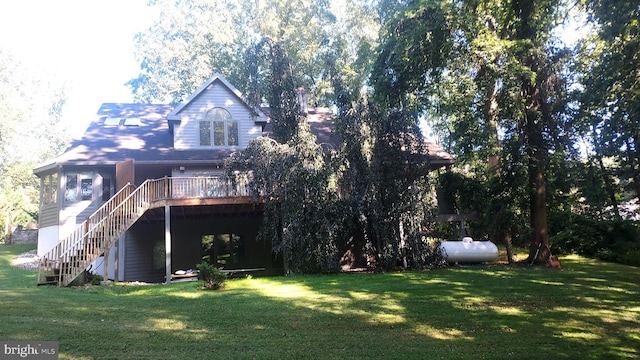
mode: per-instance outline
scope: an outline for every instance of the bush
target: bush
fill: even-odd
[[[93,285],[100,285],[103,280],[103,277],[99,275],[95,275],[90,279],[90,283]]]
[[[196,267],[199,271],[198,275],[198,279],[205,282],[204,287],[205,289],[216,290],[221,289],[227,279],[227,274],[222,272],[221,270],[210,264],[205,262],[200,262]]]
[[[594,220],[582,215],[570,214],[556,214],[555,218],[551,219],[550,223],[551,233],[552,251],[562,254],[572,253],[602,260],[636,266],[640,265],[640,230],[635,222],[627,220]]]

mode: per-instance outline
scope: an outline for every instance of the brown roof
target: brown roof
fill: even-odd
[[[234,150],[224,149],[182,150],[173,148],[173,136],[167,118],[168,114],[175,108],[171,105],[159,104],[127,104],[105,103],[101,107],[81,138],[73,141],[63,153],[48,163],[34,170],[35,174],[56,165],[111,165],[127,159],[133,159],[138,163],[164,163],[205,162],[209,163],[220,162],[229,156]],[[135,126],[125,125],[125,121],[120,121],[118,125],[106,126],[104,122],[106,118],[139,119],[139,124]]]
[[[81,138],[73,141],[62,154],[34,170],[36,174],[59,165],[112,165],[122,160],[133,159],[140,164],[162,163],[167,164],[206,163],[220,163],[236,150],[229,149],[199,149],[181,150],[173,148],[173,136],[167,117],[174,109],[174,105],[158,104],[135,104],[105,103],[101,107]],[[332,113],[329,109],[315,109],[309,111],[307,120],[313,133],[317,136],[318,142],[337,145],[340,141],[334,133]],[[437,145],[429,142],[429,157],[433,165],[440,164],[436,167],[452,163],[454,159]],[[104,124],[106,118],[139,119],[137,125],[128,125],[121,120],[118,125],[108,126]],[[266,123],[265,136],[269,135],[270,124]]]

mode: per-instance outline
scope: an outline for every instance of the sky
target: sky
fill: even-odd
[[[5,48],[26,64],[45,69],[53,78],[62,79],[66,84],[67,101],[63,109],[63,120],[66,125],[72,124],[73,136],[80,136],[103,102],[132,102],[132,95],[125,83],[139,74],[139,64],[134,58],[134,35],[148,28],[154,20],[155,12],[146,5],[148,0],[0,0],[0,47]],[[578,33],[574,27],[563,32],[569,43]]]
[[[139,65],[134,58],[134,35],[148,28],[154,20],[152,10],[146,6],[148,0],[16,0],[0,2],[0,47],[8,50],[23,63],[45,71],[53,78],[60,79],[66,83],[67,101],[63,108],[63,121],[73,123],[74,136],[81,135],[101,104],[107,102],[132,102],[132,96],[128,87],[123,85],[139,73]]]

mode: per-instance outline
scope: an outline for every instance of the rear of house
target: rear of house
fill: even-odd
[[[209,189],[222,189],[211,184],[225,178],[222,169],[224,160],[232,153],[247,146],[250,141],[261,135],[267,119],[260,109],[251,108],[243,99],[240,93],[220,75],[216,74],[179,106],[159,104],[103,104],[82,137],[71,144],[62,155],[33,170],[41,181],[40,222],[38,254],[43,257],[129,184],[137,187],[149,179],[184,179],[183,184],[191,183],[193,179],[209,179]],[[272,258],[270,245],[255,241],[262,214],[260,204],[246,194],[201,193],[179,196],[180,181],[172,181],[169,189],[175,197],[169,205],[157,203],[144,213],[109,246],[109,250],[92,262],[92,272],[108,272],[108,278],[123,281],[166,281],[168,263],[171,273],[181,269],[193,269],[207,252],[224,268],[258,268],[269,274],[282,273],[281,260]],[[171,224],[170,233],[166,234],[166,208]],[[209,200],[193,202],[194,198],[205,198]]]
[[[283,274],[283,260],[272,253],[271,245],[256,240],[262,217],[262,203],[248,194],[246,174],[234,174],[231,180],[223,172],[223,162],[234,152],[243,149],[254,139],[270,133],[268,119],[263,110],[251,107],[236,88],[219,74],[215,74],[186,100],[177,106],[162,104],[103,104],[82,137],[71,144],[64,153],[33,170],[41,180],[40,219],[38,254],[44,258],[39,277],[39,283],[53,283],[65,286],[88,267],[90,271],[118,281],[169,282],[178,273],[192,269],[205,257],[227,270],[247,270],[266,275]],[[307,121],[320,143],[335,143],[331,112],[326,109],[306,109]],[[446,166],[454,160],[431,143],[429,154],[432,167]]]

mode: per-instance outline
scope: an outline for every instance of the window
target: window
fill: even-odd
[[[124,123],[125,126],[139,126],[141,125],[141,121],[140,118],[125,118]]]
[[[239,264],[243,254],[243,250],[239,235],[235,234],[215,234],[211,235],[202,235],[202,240],[203,260],[216,266],[221,266],[221,267]]]
[[[105,178],[103,178],[101,200],[104,201],[108,201],[111,197],[111,179]]]
[[[88,174],[67,174],[65,181],[65,197],[64,195],[65,202],[88,201],[92,200],[93,194],[92,177]]]
[[[104,126],[118,126],[120,123],[122,119],[123,118],[114,118],[108,117],[104,119]]]
[[[92,198],[93,187],[92,186],[92,179],[81,179],[81,191],[80,196],[81,200],[85,201],[86,200],[91,200]]]
[[[210,146],[211,144],[211,123],[208,121],[200,121],[200,145],[203,146]]]
[[[71,175],[67,175],[66,177],[65,192],[65,201],[69,202],[73,202],[77,200],[78,195],[77,182],[77,176],[78,175],[75,174]]]
[[[58,173],[47,175],[42,179],[42,196],[41,200],[43,204],[57,204],[58,177]]]
[[[204,120],[200,121],[199,125],[200,141],[200,146],[235,146],[239,145],[238,122],[233,120],[230,113],[226,110],[221,108],[213,108],[207,112]]]

